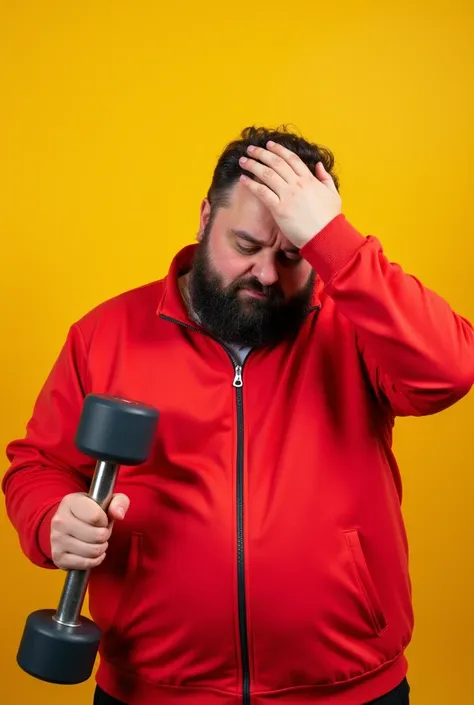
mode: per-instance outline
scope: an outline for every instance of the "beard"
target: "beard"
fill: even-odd
[[[228,344],[249,347],[258,347],[276,344],[281,341],[291,339],[295,337],[304,321],[311,305],[314,281],[314,273],[310,274],[307,282],[301,290],[290,298],[286,299],[277,283],[269,286],[262,285],[255,277],[247,276],[237,280],[225,288],[219,275],[212,266],[209,255],[207,233],[197,247],[189,279],[189,297],[191,306],[201,325],[215,337]],[[247,289],[263,294],[265,298],[240,297],[238,292]]]

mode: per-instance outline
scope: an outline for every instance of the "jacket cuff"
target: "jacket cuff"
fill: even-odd
[[[47,558],[47,559],[52,562],[51,540],[51,522],[53,517],[56,512],[59,505],[59,502],[52,507],[51,507],[43,517],[39,526],[37,536],[38,544],[41,551]]]
[[[360,248],[367,242],[367,238],[357,231],[347,220],[343,214],[339,214],[324,228],[300,249],[300,254],[309,262],[326,286],[330,281],[353,257]]]

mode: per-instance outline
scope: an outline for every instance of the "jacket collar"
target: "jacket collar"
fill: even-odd
[[[190,318],[179,287],[179,277],[191,269],[194,257],[198,244],[192,244],[186,246],[178,252],[173,258],[170,265],[169,270],[163,281],[163,289],[156,313],[161,316],[165,316],[184,323],[196,326],[196,323]]]
[[[157,315],[165,316],[184,323],[196,326],[196,322],[190,318],[185,304],[182,297],[178,282],[180,275],[185,273],[191,269],[194,255],[198,246],[197,244],[191,244],[186,246],[176,253],[171,262],[168,272],[163,281],[163,288],[161,297],[156,311]],[[317,275],[316,278],[310,312],[321,307],[321,295],[323,286],[320,278]]]

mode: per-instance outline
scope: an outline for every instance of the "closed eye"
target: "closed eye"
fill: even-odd
[[[262,245],[254,241],[254,239],[248,234],[242,231],[231,231],[234,236],[234,247],[242,254],[249,256],[256,254],[262,249]],[[294,265],[300,262],[302,259],[298,249],[294,249],[289,251],[279,251],[277,256],[284,265]]]
[[[290,265],[295,265],[302,261],[301,255],[297,252],[280,252],[279,257],[283,264]]]
[[[251,255],[251,254],[255,254],[259,251],[260,247],[242,245],[241,243],[236,243],[237,249],[244,254]]]

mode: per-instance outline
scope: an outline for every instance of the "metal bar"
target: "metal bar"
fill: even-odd
[[[89,579],[90,569],[85,570],[70,570],[67,575],[57,610],[53,618],[58,622],[68,626],[78,626],[81,611],[85,597]],[[89,495],[102,509],[106,510],[112,498],[116,481],[119,466],[115,463],[98,460],[90,488]]]

